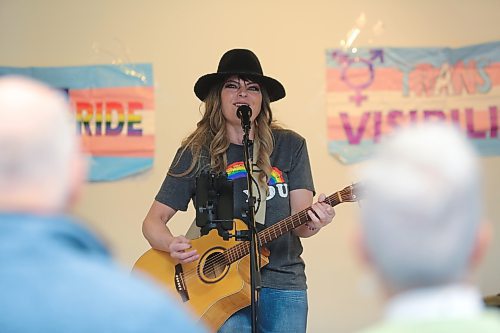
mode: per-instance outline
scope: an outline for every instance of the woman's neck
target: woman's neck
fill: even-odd
[[[233,126],[229,124],[226,125],[226,130],[227,136],[229,140],[231,143],[241,145],[243,140],[244,132],[242,128],[241,127]],[[249,135],[249,139],[253,141],[254,135],[254,128],[253,124],[252,124]]]

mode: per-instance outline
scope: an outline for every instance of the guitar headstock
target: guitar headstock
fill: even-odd
[[[360,200],[362,196],[362,187],[360,183],[355,183],[351,185],[350,185],[339,191],[340,196],[342,200],[342,202],[356,202]]]

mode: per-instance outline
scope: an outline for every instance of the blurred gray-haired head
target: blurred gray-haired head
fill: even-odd
[[[49,87],[42,83],[23,77],[8,76],[0,78],[0,210],[41,210],[50,211],[63,209],[70,195],[71,187],[75,185],[75,177],[79,166],[74,162],[81,160],[80,146],[76,132],[75,123],[66,97],[63,93]]]
[[[360,176],[364,184],[365,198],[361,206],[361,218],[365,245],[371,260],[382,277],[391,288],[397,290],[455,282],[463,279],[467,271],[479,224],[482,218],[481,181],[479,159],[474,149],[464,136],[455,126],[439,123],[429,123],[399,129],[389,136],[378,146],[372,159],[360,169]]]

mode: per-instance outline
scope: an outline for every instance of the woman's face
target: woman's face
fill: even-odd
[[[221,93],[222,111],[224,117],[229,124],[236,126],[240,126],[241,122],[236,113],[238,107],[245,104],[249,106],[252,110],[251,122],[253,122],[259,114],[261,110],[262,100],[262,95],[260,85],[254,82],[242,79],[235,75],[228,78],[224,83]]]

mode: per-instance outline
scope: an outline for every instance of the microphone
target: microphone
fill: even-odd
[[[247,105],[242,105],[237,108],[237,112],[236,113],[238,118],[241,119],[241,124],[243,128],[250,128],[250,118],[252,115],[252,109]]]

